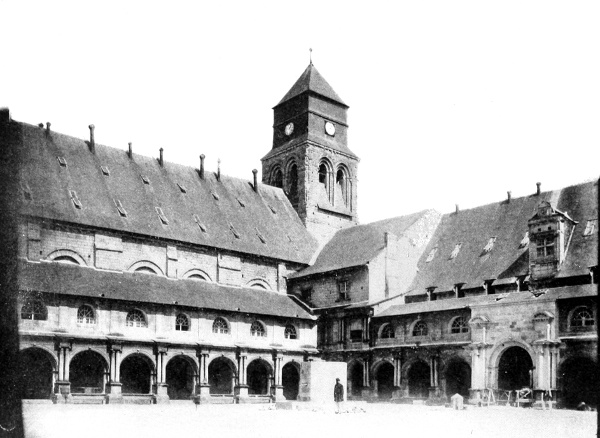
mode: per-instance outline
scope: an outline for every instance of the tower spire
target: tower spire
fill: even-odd
[[[309,48],[309,57],[310,65],[313,65],[312,60],[312,48]]]

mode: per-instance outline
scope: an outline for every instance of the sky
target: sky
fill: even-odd
[[[162,146],[166,160],[198,167],[198,156],[205,153],[207,170],[216,170],[218,158],[223,174],[252,180],[252,169],[262,170],[260,159],[272,148],[273,108],[309,64],[309,47],[314,65],[349,107],[349,148],[361,158],[358,173],[358,217],[364,223],[433,208],[443,213],[501,201],[512,191],[513,197],[530,195],[541,181],[543,190],[556,189],[600,177],[600,2],[594,1],[345,1],[162,1],[54,1],[0,0],[0,38],[3,42],[0,73],[0,106],[10,108],[12,119],[33,124],[51,122],[53,130],[81,138],[89,138],[88,124],[95,124],[96,142],[125,150],[131,141],[135,153],[157,157]]]

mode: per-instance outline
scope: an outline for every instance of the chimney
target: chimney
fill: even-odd
[[[537,195],[539,196],[541,193],[541,182],[537,182],[536,184],[537,188],[536,196]]]
[[[94,132],[95,126],[92,124],[89,125],[90,134],[89,147],[91,152],[94,153],[95,153],[95,143]]]
[[[254,183],[253,186],[253,190],[258,193],[257,171],[258,173],[257,169],[254,169],[252,170]]]
[[[4,108],[0,108],[0,124],[7,124],[11,121],[10,114],[9,108],[3,107]]]
[[[48,134],[50,132],[51,124],[52,123],[48,122],[46,124],[46,130]]]
[[[455,213],[458,214],[459,212],[459,205],[457,204],[455,204]]]
[[[133,157],[132,146],[132,142],[129,142],[128,145],[128,155],[131,160]]]
[[[510,203],[511,199],[511,191],[507,191],[507,202]]]
[[[220,167],[221,160],[219,159],[218,160],[217,178],[217,181],[220,181],[221,174]]]
[[[164,167],[163,149],[164,148],[160,148],[159,151],[160,156],[159,157],[159,163],[161,167]]]
[[[200,157],[200,178],[203,179],[204,179],[204,164],[205,156],[206,155],[202,154],[198,157]]]
[[[38,126],[39,128],[43,128],[44,126],[44,124],[43,123],[39,123]]]

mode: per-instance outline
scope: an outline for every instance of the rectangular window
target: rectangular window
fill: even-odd
[[[302,289],[301,290],[301,299],[306,303],[311,303],[312,297],[312,291],[313,291],[312,287],[307,287]]]
[[[358,329],[360,330],[351,330],[350,332],[350,336],[351,342],[362,342],[362,330]]]
[[[350,284],[351,283],[347,280],[342,280],[337,283],[338,289],[339,299],[342,300],[349,300]]]
[[[542,258],[549,257],[553,257],[555,253],[555,241],[553,237],[548,238],[543,238],[537,241],[537,257]]]
[[[155,209],[158,215],[160,220],[163,225],[168,225],[169,221],[168,220],[164,214],[161,208],[157,207],[155,207]]]

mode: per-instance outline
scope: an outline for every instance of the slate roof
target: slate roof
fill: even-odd
[[[162,168],[157,159],[134,154],[131,160],[125,151],[96,144],[95,154],[90,152],[86,141],[54,132],[47,134],[45,129],[22,123],[12,122],[21,131],[22,147],[27,149],[21,173],[21,184],[30,188],[32,200],[23,202],[22,213],[31,216],[189,243],[304,264],[308,264],[317,248],[317,242],[307,231],[281,189],[261,184],[256,194],[250,181],[224,176],[218,182],[215,173],[206,171],[204,180],[200,179],[197,168],[166,162]],[[70,195],[70,190],[74,190],[83,208],[75,209]],[[128,216],[121,217],[115,205],[118,199]],[[168,221],[168,226],[162,223],[157,213],[158,206]],[[57,157],[65,158],[66,167],[60,166]],[[108,169],[109,176],[102,174],[101,165]],[[202,231],[197,222],[201,223],[207,232]],[[142,176],[149,181],[149,185],[143,183]],[[231,228],[235,229],[240,238],[235,236]]]
[[[337,102],[347,107],[347,106],[317,70],[311,62],[303,73],[291,88],[281,100],[277,106],[307,91],[311,91],[325,97]]]
[[[211,309],[231,312],[256,314],[278,317],[311,320],[316,319],[288,295],[257,289],[226,286],[214,283],[188,279],[171,279],[151,274],[107,271],[61,263],[38,263],[20,262],[18,279],[20,290],[51,293],[94,298],[102,297],[108,300],[162,304],[184,306],[203,309]]]
[[[524,303],[524,305],[534,304],[536,301],[547,300],[556,300],[579,297],[593,296],[597,296],[597,285],[587,284],[589,285],[583,285],[560,287],[550,289],[544,294],[537,297],[529,292],[514,292],[499,294],[470,296],[470,297],[446,299],[413,303],[401,304],[391,306],[375,317],[387,317],[431,312],[435,312],[465,308],[470,308],[495,304],[496,302],[505,304],[510,303]]]
[[[507,283],[515,280],[517,276],[526,276],[529,272],[529,259],[528,246],[519,249],[520,243],[528,229],[528,220],[534,216],[541,201],[549,201],[553,207],[566,213],[578,223],[575,227],[565,260],[561,266],[557,278],[589,274],[589,267],[597,265],[598,231],[587,237],[583,235],[588,219],[598,218],[597,190],[598,186],[597,182],[589,182],[562,189],[519,198],[443,215],[440,223],[422,256],[418,265],[418,273],[409,289],[409,295],[425,294],[426,288],[436,286],[435,292],[452,290],[454,284],[463,283],[464,289],[482,286],[484,280],[494,280],[498,283]],[[483,250],[491,237],[496,237],[492,250],[486,255]],[[450,259],[451,254],[457,243],[463,243],[456,258]],[[432,249],[437,247],[437,251],[432,261],[426,261]]]
[[[323,248],[320,252],[314,264],[300,271],[291,274],[288,278],[298,278],[347,268],[365,265],[381,252],[385,247],[385,232],[389,232],[399,237],[416,222],[432,210],[425,210],[420,212],[409,215],[393,218],[339,230]]]

